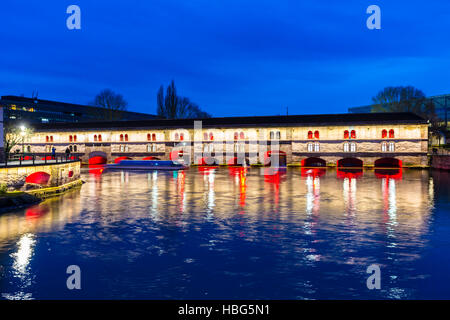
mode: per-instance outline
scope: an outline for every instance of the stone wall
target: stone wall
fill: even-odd
[[[245,151],[247,157],[251,163],[261,162],[264,157],[264,145],[268,151],[275,136],[279,149],[285,152],[288,164],[296,164],[308,157],[319,157],[325,159],[329,165],[336,165],[337,160],[348,157],[356,157],[364,161],[364,165],[372,165],[376,159],[387,157],[394,157],[401,160],[405,165],[418,166],[427,166],[428,136],[428,124],[395,124],[347,125],[328,125],[307,126],[242,128],[238,127],[229,128],[225,127],[195,129],[147,128],[129,128],[105,130],[85,129],[77,132],[61,130],[35,133],[26,144],[30,146],[33,153],[42,153],[54,146],[57,153],[63,153],[68,146],[77,146],[77,152],[72,153],[82,158],[83,163],[87,163],[91,152],[103,152],[108,162],[112,162],[118,157],[125,156],[135,159],[141,159],[148,156],[154,156],[160,159],[168,160],[175,146],[185,143],[187,148],[197,155],[210,148],[206,144],[212,144],[214,149],[211,153],[224,152],[224,157],[227,152]],[[356,143],[356,152],[346,152],[344,147],[345,143]],[[394,130],[394,138],[382,138],[382,130]],[[345,139],[344,131],[356,131],[356,136],[352,139]],[[307,148],[310,143],[319,144],[319,149],[312,152]],[[383,150],[383,144],[393,145],[393,150]],[[309,139],[309,132],[317,132],[320,136]],[[211,142],[210,135],[215,138]],[[51,138],[51,142],[47,142],[47,138]],[[76,135],[76,142],[72,139]],[[195,161],[193,155],[190,160]],[[183,135],[183,141],[179,138]]]
[[[80,179],[80,161],[74,161],[72,162],[57,164],[48,164],[24,166],[16,166],[4,168],[0,168],[0,183],[7,185],[9,191],[20,190],[28,189],[24,182],[28,176],[36,172],[44,172],[50,175],[49,183],[45,187],[58,186]],[[69,172],[73,172],[70,175]]]
[[[446,170],[450,170],[450,155],[433,155],[432,157],[431,166],[432,168]]]

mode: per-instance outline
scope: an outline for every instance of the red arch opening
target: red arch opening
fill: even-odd
[[[375,167],[382,168],[401,168],[402,166],[402,161],[400,160],[399,159],[386,157],[387,158],[381,158],[375,161]]]
[[[272,156],[278,156],[278,166],[283,167],[287,166],[286,152],[279,150],[273,150],[275,151],[270,150],[266,152],[264,159],[264,163],[266,166],[270,166],[272,161],[271,160]]]
[[[89,165],[97,165],[106,164],[107,160],[105,157],[101,156],[94,156],[89,159]]]
[[[121,162],[123,160],[132,160],[132,158],[125,156],[121,156],[123,157],[119,157],[114,160],[114,164],[115,162],[116,164]]]
[[[198,160],[198,165],[201,166],[217,166],[218,164],[216,159],[212,157],[203,157]]]
[[[301,166],[304,167],[325,167],[326,165],[326,161],[320,158],[314,157],[308,157],[310,158],[303,159],[301,162]]]
[[[363,161],[359,159],[355,158],[345,158],[338,160],[337,165],[339,167],[363,167]]]
[[[147,156],[149,157],[145,157],[141,160],[159,160],[159,158],[152,156]]]
[[[32,174],[27,177],[25,182],[28,183],[30,183],[44,185],[48,184],[49,178],[50,180],[50,176],[48,173],[39,171]]]

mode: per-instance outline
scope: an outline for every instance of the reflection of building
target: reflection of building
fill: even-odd
[[[163,159],[169,159],[179,154],[190,155],[189,162],[198,163],[198,157],[215,157],[218,163],[227,163],[227,157],[244,157],[251,163],[264,162],[268,149],[281,150],[273,154],[281,154],[286,157],[286,163],[302,163],[306,166],[324,166],[328,164],[347,166],[373,165],[377,159],[398,159],[392,164],[417,165],[427,165],[428,126],[426,121],[411,113],[369,113],[364,114],[309,115],[287,116],[214,118],[201,120],[201,128],[194,128],[194,120],[181,119],[177,120],[156,120],[43,124],[35,125],[35,133],[26,144],[26,149],[33,153],[43,154],[55,147],[58,153],[62,153],[68,148],[86,161],[92,157],[103,157],[110,161],[123,156],[139,159],[151,156]]]
[[[5,122],[14,121],[22,123],[42,123],[65,122],[96,121],[102,121],[109,118],[112,119],[129,120],[156,119],[156,116],[147,114],[124,111],[112,115],[103,108],[67,103],[45,100],[13,96],[2,96],[0,100],[0,106],[4,108],[4,114]]]

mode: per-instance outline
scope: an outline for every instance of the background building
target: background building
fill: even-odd
[[[432,100],[434,104],[435,108],[435,112],[439,119],[448,124],[449,118],[448,111],[450,107],[450,94],[441,95],[433,96],[428,97],[427,100]],[[348,113],[368,113],[374,111],[372,105],[367,105],[369,106],[352,107],[348,109]]]
[[[108,115],[109,111],[107,109],[83,105],[60,102],[15,96],[2,96],[0,100],[0,106],[4,110],[2,119],[6,122],[15,121],[26,124],[66,122],[77,122],[100,121],[109,120]],[[120,111],[115,114],[115,120],[144,120],[159,118],[155,115],[126,111]]]

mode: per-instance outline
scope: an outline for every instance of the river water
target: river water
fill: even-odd
[[[450,299],[450,175],[446,172],[418,170],[343,172],[332,169],[290,169],[278,172],[257,168],[193,168],[184,171],[174,172],[109,172],[99,168],[83,169],[82,178],[86,182],[81,188],[26,209],[0,215],[0,293],[2,299],[295,299]],[[81,269],[81,290],[68,290],[66,268],[75,264]],[[367,268],[374,264],[380,267],[380,289],[369,290],[366,283],[368,277]]]

